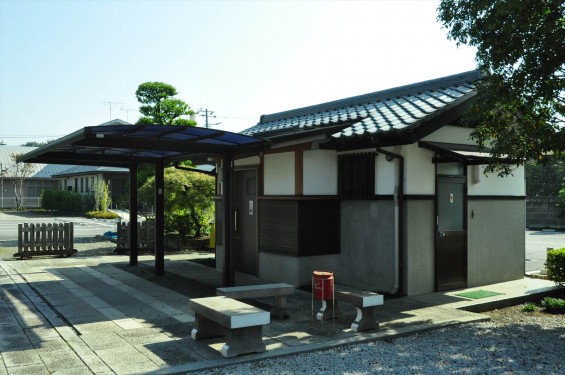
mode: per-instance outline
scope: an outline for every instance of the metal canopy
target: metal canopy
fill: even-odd
[[[218,155],[248,153],[258,150],[265,144],[264,140],[240,134],[205,128],[178,126],[141,125],[109,125],[86,127],[19,157],[18,162],[110,166],[128,167],[133,163],[143,163],[172,162]]]
[[[164,268],[164,168],[167,163],[185,160],[205,160],[209,157],[223,160],[222,177],[224,188],[224,281],[225,286],[233,286],[235,279],[235,260],[234,229],[231,223],[234,212],[232,197],[234,193],[231,181],[233,173],[233,160],[236,155],[248,155],[257,153],[265,146],[266,140],[240,134],[205,128],[176,126],[138,125],[106,125],[84,128],[17,158],[17,162],[108,166],[125,167],[130,169],[130,227],[137,227],[137,169],[139,164],[150,163],[155,165],[155,268],[157,275],[163,275]],[[130,265],[136,265],[138,252],[137,231],[131,229],[129,238],[130,256]]]
[[[436,142],[420,141],[418,146],[436,152],[437,157],[433,159],[435,163],[450,162],[461,162],[468,165],[488,164],[491,159],[490,149],[482,149],[477,145],[473,145],[457,144]]]

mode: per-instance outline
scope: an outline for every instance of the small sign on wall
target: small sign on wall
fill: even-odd
[[[251,217],[254,213],[254,202],[253,200],[249,200],[249,214]]]
[[[454,195],[455,194],[451,193],[449,195],[449,202],[452,203],[454,202]]]

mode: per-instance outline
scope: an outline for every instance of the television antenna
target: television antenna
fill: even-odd
[[[123,104],[124,103],[108,101],[104,101],[101,103],[108,105],[109,108],[110,120],[112,120],[112,109],[113,105],[119,104]]]

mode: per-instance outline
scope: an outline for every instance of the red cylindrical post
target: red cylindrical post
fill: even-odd
[[[320,300],[333,300],[333,288],[334,284],[333,273],[328,271],[314,271],[313,274],[314,291],[314,295],[315,299]]]

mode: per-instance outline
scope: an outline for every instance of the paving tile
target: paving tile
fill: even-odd
[[[30,364],[32,365],[27,365],[8,368],[7,370],[9,375],[31,375],[29,374],[38,375],[42,375],[44,374],[49,375],[49,372],[46,367],[42,364]]]
[[[153,362],[139,351],[130,345],[129,347],[123,347],[117,348],[96,350],[96,354],[114,371],[118,374],[126,374],[143,373],[157,370],[159,366]]]
[[[39,352],[40,356],[48,370],[52,372],[59,371],[65,369],[71,369],[77,367],[85,367],[85,366],[81,359],[77,356],[75,352],[68,347],[67,349],[63,350],[44,352]]]
[[[38,352],[39,354],[62,350],[69,349],[68,343],[63,339],[59,337],[54,339],[46,340],[32,340],[31,342],[33,346]]]
[[[94,351],[104,349],[111,349],[120,348],[126,346],[130,345],[124,340],[115,332],[103,332],[101,333],[93,332],[81,335],[81,339]]]
[[[6,367],[8,368],[32,364],[42,364],[41,359],[33,347],[26,350],[6,351],[2,351],[2,356]]]
[[[136,345],[136,348],[159,366],[161,367],[168,366],[172,366],[205,360],[202,356],[176,340],[171,340],[169,341],[159,342],[142,345]]]
[[[84,322],[73,323],[73,327],[82,334],[84,333],[99,332],[99,333],[106,332],[122,331],[123,329],[117,325],[112,321],[105,321],[93,322],[88,321]]]
[[[21,335],[16,335],[8,336],[0,335],[0,352],[8,352],[33,349],[33,347],[26,335],[22,333]]]

